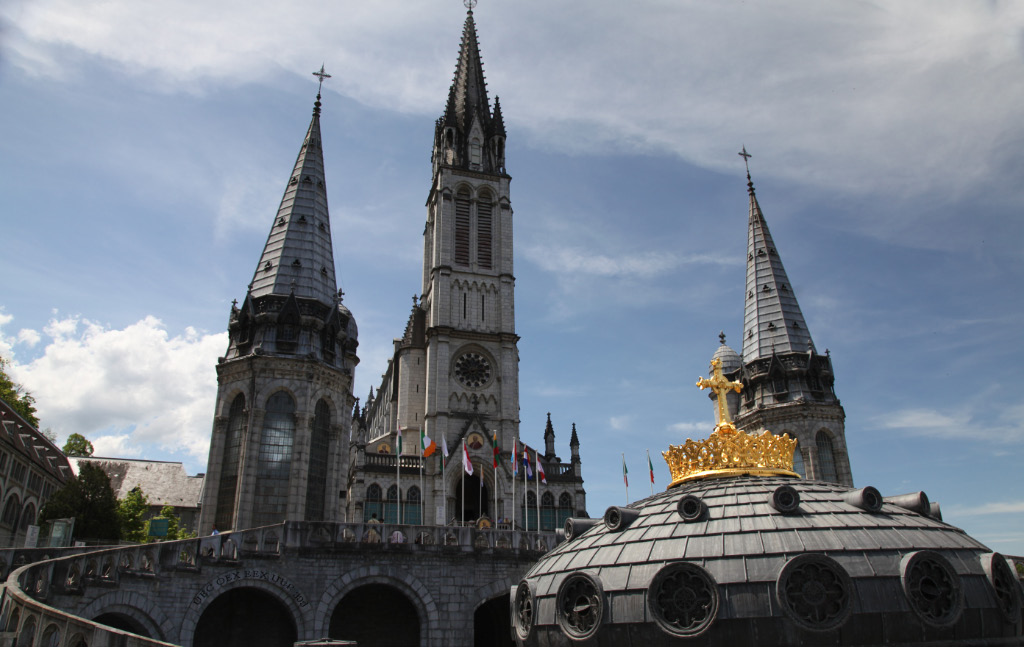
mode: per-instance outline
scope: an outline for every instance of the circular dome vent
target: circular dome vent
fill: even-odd
[[[719,599],[716,583],[705,570],[693,564],[685,563],[668,564],[654,578],[648,592],[648,603],[650,611],[659,626],[669,634],[682,637],[691,637],[703,633],[711,624],[717,615]]]
[[[527,582],[523,580],[516,589],[513,601],[512,615],[514,632],[519,640],[524,641],[530,637],[534,622],[534,597]]]
[[[777,595],[785,613],[800,626],[813,631],[827,631],[841,626],[849,616],[852,605],[852,586],[850,577],[836,561],[823,555],[805,554],[789,560],[781,571],[776,588]]]
[[[902,561],[902,583],[905,594],[912,608],[926,623],[936,626],[946,626],[952,624],[959,618],[962,608],[962,593],[957,575],[947,560],[937,553],[930,551],[917,551],[904,557]]]
[[[562,583],[556,599],[556,615],[558,623],[567,636],[575,640],[587,639],[595,634],[601,623],[604,611],[603,593],[598,582],[587,573],[573,574]]]

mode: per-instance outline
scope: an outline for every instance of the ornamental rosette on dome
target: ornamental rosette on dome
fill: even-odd
[[[682,445],[672,445],[662,454],[668,465],[672,475],[670,488],[685,482],[698,479],[742,475],[780,475],[800,477],[793,469],[793,456],[798,440],[785,434],[780,436],[766,430],[759,437],[737,429],[731,421],[725,395],[730,391],[740,392],[743,384],[729,381],[722,373],[720,360],[716,358],[711,363],[711,379],[698,378],[697,384],[702,390],[709,388],[716,394],[718,423],[708,439],[701,441],[688,440]]]

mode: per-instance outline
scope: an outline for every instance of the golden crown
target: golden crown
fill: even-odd
[[[730,382],[722,374],[720,360],[716,359],[711,362],[712,375],[710,379],[698,378],[697,385],[702,389],[709,388],[715,392],[717,400],[718,424],[708,439],[698,442],[689,439],[682,445],[671,445],[663,455],[673,476],[669,488],[694,479],[750,474],[799,476],[793,469],[793,456],[798,440],[785,434],[778,436],[767,430],[757,437],[736,428],[731,421],[725,395],[730,391],[740,392],[743,386],[738,382]]]

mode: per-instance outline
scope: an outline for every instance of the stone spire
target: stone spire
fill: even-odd
[[[575,423],[572,423],[572,429],[570,442],[571,456],[571,463],[580,463],[580,458],[579,451],[580,443],[578,437]]]
[[[746,363],[778,353],[805,352],[813,345],[809,331],[756,197],[755,190],[748,171],[748,190],[750,201],[748,231],[748,248],[742,359]]]
[[[251,297],[258,298],[267,295],[294,295],[300,299],[312,299],[330,307],[334,305],[337,291],[326,189],[320,125],[320,94],[318,94],[311,121],[289,179],[252,282]]]
[[[549,411],[547,414],[547,420],[544,433],[545,447],[545,458],[552,459],[555,457],[555,434],[551,420],[551,415]]]
[[[433,160],[435,173],[443,165],[478,171],[504,174],[504,153],[505,127],[499,104],[495,102],[495,112],[491,112],[473,12],[470,7],[465,21],[458,59],[444,114],[437,120]]]

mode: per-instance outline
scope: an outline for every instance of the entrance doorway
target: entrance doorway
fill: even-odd
[[[265,647],[291,647],[298,640],[296,625],[287,607],[271,594],[259,589],[244,587],[231,590],[221,595],[208,606],[198,621],[193,641],[193,647],[251,647],[256,644]]]
[[[475,520],[482,516],[492,517],[490,505],[493,504],[492,495],[485,482],[483,486],[477,473],[473,475],[462,475],[465,479],[465,519],[467,523]],[[461,480],[455,484],[455,496],[456,504],[454,510],[450,511],[449,516],[458,520],[462,520],[463,510],[463,486]]]
[[[357,587],[344,596],[332,614],[329,627],[329,635],[331,639],[356,641],[359,647],[420,647],[420,619],[413,603],[399,590],[389,585],[374,583]]]
[[[506,593],[490,600],[478,607],[474,614],[474,647],[515,647],[516,642],[512,639],[509,629],[511,625],[510,604],[510,594]]]

